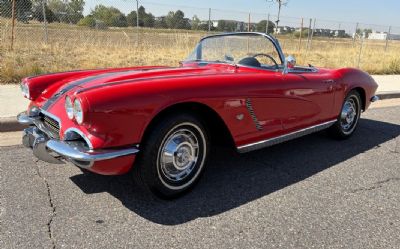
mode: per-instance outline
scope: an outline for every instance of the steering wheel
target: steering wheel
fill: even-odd
[[[278,69],[279,69],[279,65],[274,58],[270,55],[262,53],[259,53],[254,55],[251,57],[255,58],[259,56],[263,56],[268,58],[275,64],[275,68]]]

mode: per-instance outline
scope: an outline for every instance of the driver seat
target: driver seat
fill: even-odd
[[[256,67],[261,67],[261,64],[256,58],[252,57],[246,57],[242,59],[237,63],[239,64],[247,66]]]

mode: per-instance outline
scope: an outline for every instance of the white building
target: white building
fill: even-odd
[[[368,35],[368,39],[375,40],[400,40],[400,35],[398,34],[389,34],[385,32],[376,32],[374,31]]]

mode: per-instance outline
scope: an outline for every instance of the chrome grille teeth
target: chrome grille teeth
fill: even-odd
[[[59,137],[60,127],[59,122],[55,120],[48,116],[44,115],[43,116],[43,123],[47,129],[48,128],[57,138]]]

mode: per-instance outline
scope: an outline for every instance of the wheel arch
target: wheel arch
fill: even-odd
[[[186,113],[191,114],[197,116],[200,120],[206,127],[210,134],[209,134],[213,143],[217,142],[218,143],[227,144],[234,147],[233,137],[229,129],[220,115],[211,107],[205,104],[197,102],[181,102],[168,106],[161,110],[153,117],[145,128],[141,140],[144,141],[149,135],[149,134],[156,124],[166,117],[175,113]]]
[[[354,91],[358,92],[361,98],[362,105],[361,108],[364,112],[365,111],[366,103],[366,91],[361,87],[355,87],[353,88],[348,92],[353,91]]]

